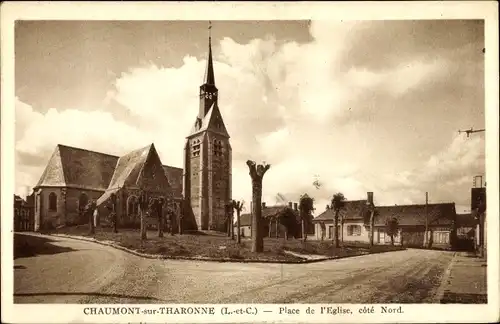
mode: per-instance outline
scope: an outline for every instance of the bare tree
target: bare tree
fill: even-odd
[[[264,248],[263,240],[261,224],[262,212],[261,206],[262,192],[262,181],[264,176],[267,171],[271,166],[270,164],[258,165],[253,161],[249,160],[248,159],[247,164],[249,168],[249,172],[252,182],[252,189],[253,209],[254,209],[252,221],[252,252],[263,252],[263,246]]]
[[[157,201],[157,209],[156,214],[157,212],[158,226],[158,237],[163,237],[164,235],[163,231],[164,229],[164,221],[163,208],[167,200],[162,197],[159,197]]]
[[[391,245],[394,245],[394,236],[396,236],[398,232],[399,225],[398,220],[396,217],[393,217],[386,220],[386,231],[387,233],[390,237],[391,241]]]
[[[345,200],[346,200],[343,194],[339,192],[339,193],[334,194],[334,195],[331,202],[331,208],[334,209],[335,216],[334,217],[334,233],[333,238],[335,245],[335,247],[339,248],[339,237],[338,232],[339,214],[341,210],[345,208]]]
[[[111,217],[113,225],[114,233],[118,233],[118,225],[117,208],[117,197],[115,193],[112,193],[110,197],[111,207]]]
[[[299,210],[301,222],[301,228],[302,240],[305,242],[307,239],[306,226],[306,222],[308,221],[312,211],[314,210],[314,199],[310,197],[305,193],[300,197],[299,204]]]
[[[146,240],[147,238],[147,230],[146,225],[147,227],[146,220],[146,211],[148,206],[148,202],[146,194],[142,189],[139,195],[139,201],[138,201],[140,216],[140,225],[141,241]]]
[[[176,205],[176,212],[178,216],[178,231],[179,235],[182,235],[183,233],[183,220],[184,214],[183,216],[183,211],[180,206],[183,206],[181,205]]]
[[[243,210],[244,206],[244,201],[237,201],[233,200],[232,203],[232,207],[236,210],[236,214],[237,230],[237,242],[238,244],[241,243],[241,236],[240,223],[240,219],[241,211]]]
[[[94,235],[95,233],[95,227],[93,214],[97,207],[95,200],[92,199],[87,203],[85,207],[84,212],[88,218],[89,222],[89,233],[90,235]]]

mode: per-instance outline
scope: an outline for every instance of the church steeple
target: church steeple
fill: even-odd
[[[209,48],[207,64],[206,72],[205,73],[204,84],[209,85],[214,85],[215,87],[215,79],[213,67],[212,49],[211,46],[211,22],[209,22]]]
[[[199,118],[202,119],[208,112],[213,104],[217,105],[218,90],[215,84],[215,77],[213,65],[213,61],[211,43],[211,22],[209,22],[209,28],[208,26],[209,34],[209,43],[207,65],[205,73],[204,82],[200,87],[200,101]]]

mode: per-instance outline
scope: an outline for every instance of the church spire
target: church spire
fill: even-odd
[[[209,25],[208,29],[209,33],[209,50],[207,64],[207,68],[205,73],[204,84],[209,85],[214,85],[215,87],[215,79],[213,67],[212,51],[211,46],[211,27],[212,29],[211,21],[209,21]]]

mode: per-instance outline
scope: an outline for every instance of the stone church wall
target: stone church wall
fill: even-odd
[[[104,193],[101,191],[85,190],[81,189],[68,188],[66,191],[66,219],[65,221],[67,225],[87,224],[88,220],[80,213],[79,209],[82,208],[83,209],[87,202],[92,199],[96,201]],[[83,197],[86,196],[86,199]]]

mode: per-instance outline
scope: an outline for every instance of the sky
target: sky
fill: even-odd
[[[316,215],[322,212],[334,193],[341,191],[348,200],[366,199],[366,191],[372,191],[377,205],[425,203],[425,192],[429,192],[429,203],[455,202],[458,213],[470,210],[470,192],[473,176],[485,174],[485,133],[459,134],[458,129],[484,128],[484,22],[476,20],[357,21],[217,21],[212,24],[212,38],[216,84],[219,90],[219,106],[231,139],[233,154],[233,199],[251,201],[251,184],[246,163],[247,159],[272,164],[264,178],[263,199],[269,206],[276,203],[278,194],[295,203],[304,192],[315,199]],[[184,143],[198,112],[198,90],[203,80],[208,49],[208,21],[18,21],[15,27],[15,164],[16,193],[25,196],[37,182],[57,143],[117,155],[154,143],[164,164],[182,167]],[[312,184],[316,179],[322,185],[318,188]]]

